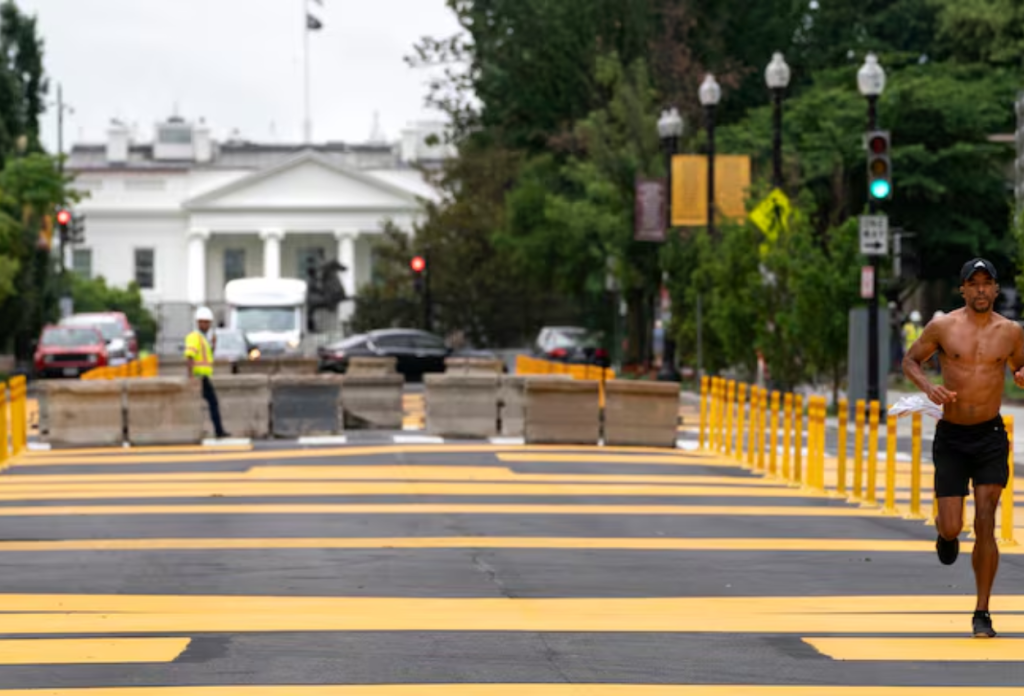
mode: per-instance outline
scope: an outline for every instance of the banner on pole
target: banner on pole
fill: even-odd
[[[703,155],[677,155],[673,157],[672,225],[684,227],[698,227],[707,225],[707,157]],[[750,157],[745,155],[716,155],[715,160],[715,201],[718,218],[741,219],[747,215],[746,204],[751,178]]]
[[[667,224],[667,207],[666,182],[664,178],[656,179],[637,179],[635,185],[635,225],[634,236],[637,241],[664,242],[666,238]]]

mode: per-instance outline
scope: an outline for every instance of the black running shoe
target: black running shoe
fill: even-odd
[[[986,611],[975,611],[973,619],[973,635],[977,638],[992,638],[997,635],[993,628],[990,614]]]
[[[955,538],[951,540],[946,540],[940,535],[937,540],[936,544],[936,548],[940,562],[945,565],[952,565],[957,559],[959,552],[959,539]]]

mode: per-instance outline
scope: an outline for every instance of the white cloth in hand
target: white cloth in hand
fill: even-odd
[[[918,394],[900,398],[897,402],[888,409],[889,415],[894,415],[898,417],[903,417],[911,415],[916,412],[931,416],[937,420],[941,419],[943,415],[943,410],[941,406],[936,404],[923,395]]]

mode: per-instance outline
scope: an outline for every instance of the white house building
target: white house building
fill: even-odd
[[[424,200],[437,199],[437,192],[427,183],[419,167],[435,167],[451,152],[447,146],[433,144],[430,136],[439,132],[441,124],[420,123],[403,132],[400,143],[328,144],[305,146],[251,143],[239,140],[213,141],[209,128],[176,117],[156,125],[153,143],[133,144],[128,128],[116,122],[111,125],[106,143],[75,145],[66,168],[75,176],[74,187],[88,194],[75,211],[86,216],[85,242],[68,250],[67,264],[80,275],[104,277],[110,285],[123,286],[134,280],[140,285],[146,302],[154,308],[222,303],[225,283],[235,278],[264,276],[306,278],[309,265],[335,257],[346,267],[342,281],[349,297],[372,276],[374,242],[388,219],[409,232],[422,215]]]

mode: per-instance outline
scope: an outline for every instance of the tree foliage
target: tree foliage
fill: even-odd
[[[45,111],[45,101],[48,85],[43,66],[43,43],[38,33],[36,19],[23,14],[12,0],[6,0],[0,7],[0,167],[8,156],[16,150],[18,137],[25,136],[26,151],[41,152],[39,139],[41,114]]]

